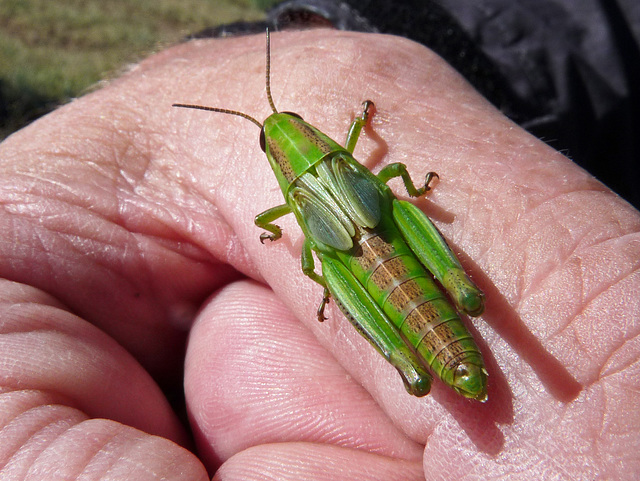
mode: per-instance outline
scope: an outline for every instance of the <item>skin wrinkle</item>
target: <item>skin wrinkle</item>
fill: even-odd
[[[14,342],[16,349],[22,338],[22,344],[28,343],[34,349],[33,342],[40,342],[44,347],[46,342],[45,362],[41,364],[45,368],[41,374],[37,374],[37,365],[30,361],[26,361],[25,370],[30,371],[29,378],[32,386],[42,386],[46,389],[51,389],[55,386],[70,393],[76,400],[68,404],[77,404],[90,413],[92,409],[89,403],[96,401],[91,394],[85,396],[81,391],[81,387],[77,385],[78,381],[82,380],[95,389],[98,385],[108,390],[112,381],[117,385],[117,380],[115,376],[125,366],[115,366],[116,371],[110,371],[111,363],[104,357],[114,352],[115,345],[111,345],[107,350],[101,349],[96,352],[95,346],[99,344],[104,335],[88,325],[78,325],[75,321],[60,327],[60,321],[67,319],[71,321],[70,317],[60,313],[58,321],[55,316],[41,317],[46,324],[23,330],[26,337],[22,336]],[[61,368],[60,363],[72,370],[79,369],[78,375],[79,379],[71,381],[64,381],[64,373]],[[138,377],[141,388],[152,386],[151,380]],[[97,381],[96,377],[100,371],[104,372],[105,380]],[[104,413],[105,406],[96,408],[94,415]],[[83,367],[86,360],[95,358],[94,364]],[[82,340],[79,345],[75,336],[80,336]],[[56,359],[56,351],[59,347],[60,353]],[[157,405],[148,407],[156,410]],[[79,361],[83,361],[83,365],[79,365]],[[64,398],[57,401],[62,402]]]
[[[72,408],[61,406],[40,406],[20,415],[21,416],[35,416],[34,421],[38,421],[44,412],[45,414],[52,409],[57,410],[53,413],[58,416],[47,420],[44,424],[38,424],[37,429],[28,433],[28,438],[21,444],[16,446],[16,450],[10,459],[20,461],[20,456],[17,454],[22,451],[26,451],[28,456],[36,459],[59,437],[73,427],[73,420],[64,418],[59,415],[59,410],[72,410]],[[49,440],[47,434],[53,431],[56,431],[56,437]],[[33,450],[30,452],[30,447],[35,447],[39,450],[35,456]],[[46,444],[42,444],[43,440]],[[60,431],[61,427],[64,430]]]
[[[535,276],[528,273],[530,264],[525,265],[524,270],[524,276],[532,280],[525,282],[531,287],[523,290],[519,293],[519,306],[526,303],[528,299],[533,297],[548,288],[547,284],[551,281],[552,275],[562,270],[573,258],[571,255],[564,255],[564,252],[559,252],[555,259],[548,259],[543,265],[544,269],[540,270],[536,269]],[[523,242],[524,257],[529,259],[532,257],[526,249],[531,245],[530,240],[532,239],[528,239]],[[539,266],[539,259],[536,259],[530,263],[536,262]],[[562,231],[568,232],[567,228]],[[565,259],[558,259],[563,256]]]
[[[602,285],[600,292],[590,297],[583,297],[583,300],[586,302],[580,312],[577,313],[577,315],[582,314],[586,311],[593,301],[594,302],[599,297],[605,294],[626,280],[637,274],[640,269],[640,261],[637,261],[634,267],[633,267],[626,273],[621,273],[621,276],[612,279],[610,283]]]
[[[594,430],[594,435],[592,438],[592,444],[594,452],[600,455],[601,441],[604,437],[604,433],[606,432],[606,427],[607,425],[606,420],[607,412],[610,412],[609,401],[612,398],[606,394],[606,386],[603,386],[602,389],[603,404],[603,408],[600,412],[598,418],[590,426],[597,429]]]
[[[65,194],[61,199],[59,194],[55,195],[61,200],[52,203],[67,203],[71,207],[75,208],[71,215],[78,218],[86,218],[88,212],[90,221],[79,229],[72,224],[56,222],[56,217],[60,217],[60,215],[44,217],[40,219],[46,221],[44,225],[46,231],[42,230],[37,224],[33,226],[33,239],[38,239],[40,244],[39,250],[43,253],[51,274],[47,276],[55,283],[57,278],[53,264],[60,263],[68,265],[66,259],[74,259],[73,252],[94,257],[94,262],[111,272],[116,277],[121,277],[117,270],[113,270],[111,260],[120,258],[120,254],[108,255],[106,259],[101,256],[96,257],[92,255],[98,253],[105,254],[105,248],[112,251],[114,246],[123,244],[110,242],[111,234],[107,240],[103,236],[86,236],[82,238],[78,237],[78,232],[88,233],[97,231],[92,229],[88,231],[86,227],[96,221],[95,217],[102,217],[97,221],[104,225],[108,222],[111,227],[118,225],[103,216],[100,209],[96,209],[95,205],[87,207],[83,206],[83,202],[78,202],[80,196],[70,199],[68,194],[78,194],[74,190],[56,181],[50,181],[58,193],[60,185]],[[71,249],[51,248],[51,236],[47,233],[59,233],[64,235],[57,236],[56,243],[63,242]],[[69,231],[69,226],[74,232],[73,236],[63,234]],[[55,208],[59,211],[68,212],[70,208]],[[134,239],[135,245],[139,245],[131,235],[127,233],[128,238]],[[48,205],[52,202],[40,196]],[[125,243],[125,251],[130,247],[129,243]],[[116,262],[116,267],[123,264],[120,262]],[[143,259],[139,253],[136,258]],[[33,205],[38,205],[39,199]],[[44,265],[40,263],[40,270]],[[63,230],[58,228],[63,226]]]
[[[584,303],[580,309],[571,317],[571,321],[563,328],[556,332],[556,337],[566,333],[566,331],[570,328],[573,321],[580,317],[587,316],[586,312],[607,293],[615,288],[628,279],[638,274],[638,270],[640,269],[640,260],[629,272],[625,273],[620,277],[615,278],[609,283],[601,286],[600,291],[589,298],[583,296]],[[632,336],[624,341],[625,342],[634,339],[640,332],[640,327],[637,334],[629,334]]]
[[[569,199],[574,196],[585,193],[603,193],[606,199],[610,198],[604,186],[593,179],[586,177],[575,182],[575,185],[567,186],[567,190],[562,189],[550,195],[544,196],[541,194],[537,196],[530,196],[527,203],[527,207],[530,211],[528,215],[535,214],[537,210],[547,205],[556,203],[565,199]]]
[[[116,187],[115,191],[119,194],[123,193],[132,194],[136,192],[138,187],[143,183],[147,176],[151,167],[153,161],[151,156],[148,152],[152,151],[150,147],[147,151],[148,154],[139,156],[140,157],[147,159],[142,169],[136,169],[132,172],[132,162],[128,162],[127,159],[137,156],[131,154],[141,151],[136,145],[134,140],[123,147],[123,152],[114,154],[115,162],[113,166],[115,171],[113,177],[113,185]],[[102,173],[99,164],[92,162],[89,164],[95,164],[97,172]]]
[[[635,342],[638,338],[637,334],[631,338],[625,339],[612,351],[610,356],[606,360],[603,364],[601,369],[597,374],[597,381],[605,381],[612,377],[623,374],[623,371],[629,369],[631,366],[638,365],[638,360],[630,361],[627,363],[621,364],[619,368],[614,370],[610,370],[606,373],[603,371],[607,370],[607,365],[611,359],[615,356],[620,352],[625,350],[625,347],[629,345],[630,342]],[[637,394],[640,393],[637,391],[633,391]]]
[[[525,301],[527,297],[531,297],[538,293],[544,289],[542,279],[548,279],[553,273],[561,271],[573,257],[581,246],[584,240],[590,238],[590,234],[598,229],[595,225],[594,227],[585,232],[581,232],[581,237],[574,239],[572,248],[562,256],[565,258],[558,265],[558,262],[548,263],[548,267],[546,271],[537,273],[536,277],[537,281],[527,283],[533,288],[526,292],[519,288],[520,293],[516,302],[519,305]],[[519,225],[528,218],[535,218],[540,215],[538,210],[559,200],[565,198],[570,198],[585,191],[573,191],[559,194],[535,206],[532,210],[519,218]],[[526,252],[532,238],[526,237],[518,244],[514,250],[514,255],[519,255],[519,252]],[[571,233],[570,229],[564,228],[565,233]],[[596,245],[588,244],[588,249]],[[539,264],[539,258],[534,261]],[[521,268],[526,271],[526,265]],[[520,274],[518,278],[523,277]],[[609,238],[613,238],[612,234]],[[562,222],[557,225],[562,225]]]
[[[66,263],[65,259],[72,260],[74,253],[92,257],[92,254],[112,251],[118,247],[109,241],[114,237],[110,235],[106,238],[96,230],[87,228],[96,221],[92,218],[98,215],[98,222],[109,222],[112,226],[111,220],[103,216],[96,210],[62,200],[55,202],[60,202],[74,208],[80,208],[80,213],[75,210],[68,215],[69,209],[65,208],[56,211],[64,213],[39,218],[47,222],[38,224],[34,231],[36,237],[40,242],[42,252],[49,261],[49,268],[54,272],[53,259],[57,258]],[[123,256],[117,253],[105,259],[100,256],[95,257],[94,262],[98,260],[98,265],[115,274],[111,262],[113,258],[119,259]],[[53,239],[65,242],[66,246],[70,248],[70,253],[57,247],[52,249],[48,240],[51,238],[48,233],[61,234]],[[79,229],[75,222],[56,222],[57,218],[62,220],[70,215],[79,220],[88,215],[90,220],[82,224]],[[93,233],[97,235],[79,237],[78,232],[85,234]],[[125,249],[129,247],[129,243],[124,243]],[[45,231],[41,231],[40,227],[44,227]],[[88,251],[87,246],[92,246]],[[66,228],[61,231],[60,227]],[[127,237],[131,236],[128,232]]]
[[[310,442],[328,444],[336,444],[346,446],[354,446],[353,441],[360,439],[360,436],[355,436],[342,431],[337,427],[331,427],[336,423],[338,414],[323,409],[327,401],[309,393],[309,395],[299,396],[296,401],[296,405],[292,405],[288,400],[272,396],[271,403],[278,404],[283,402],[291,408],[284,411],[280,416],[271,418],[267,424],[261,423],[270,432],[275,432],[280,425],[290,426],[285,431],[281,430],[281,434],[292,439],[301,438],[298,434],[300,422],[304,422],[307,427],[304,440]],[[309,418],[306,414],[299,411],[295,406],[300,405],[307,406],[306,410],[313,412],[313,406],[317,405],[321,410],[318,414]],[[386,449],[381,446],[377,446],[362,441],[362,448],[370,452],[375,452]],[[283,395],[288,394],[284,390]]]
[[[620,363],[620,368],[613,370],[608,370],[606,364],[602,368],[598,373],[598,379],[606,380],[608,378],[616,375],[623,374],[623,370],[628,370],[631,366],[638,365],[640,362],[638,359],[633,359],[626,363]],[[616,349],[612,351],[610,358],[607,360],[609,361],[617,355],[621,351],[625,350],[625,347],[629,345],[629,343],[637,340],[639,336],[635,336],[629,339],[625,339]],[[639,395],[640,391],[632,391]],[[604,372],[606,369],[609,372]]]
[[[263,471],[260,466],[264,465],[267,454],[264,446],[253,447],[237,455],[236,459],[240,458],[246,460],[243,471],[238,472],[242,475],[236,479],[264,479],[266,475],[271,479],[307,479],[311,472],[319,469],[328,475],[318,479],[343,479],[357,477],[357,479],[419,479],[419,463],[404,461],[397,463],[395,468],[381,464],[391,461],[389,457],[377,454],[356,452],[349,448],[318,445],[311,443],[282,443],[278,446],[281,450],[278,454],[278,464],[270,466],[267,472]],[[223,466],[213,479],[224,479],[224,475],[232,468]],[[352,465],[352,457],[366,462]],[[394,478],[390,477],[393,472],[403,473]],[[381,469],[384,469],[384,478],[379,477]],[[238,463],[233,463],[234,468],[238,470]]]
[[[19,177],[25,177],[32,180],[34,186],[37,180],[41,184],[49,185],[55,188],[56,193],[55,200],[50,200],[41,192],[37,192],[37,200],[32,200],[30,204],[36,206],[41,205],[42,201],[46,205],[52,205],[59,202],[74,208],[73,214],[57,214],[53,216],[49,215],[44,217],[38,213],[39,219],[46,221],[38,224],[42,226],[50,232],[55,233],[65,234],[65,231],[70,233],[70,226],[76,224],[62,223],[58,223],[54,221],[58,218],[62,218],[68,215],[72,215],[78,218],[88,214],[93,218],[98,217],[103,221],[108,222],[114,221],[99,210],[93,202],[79,201],[84,200],[82,195],[78,195],[77,190],[67,185],[62,182],[50,179],[40,179],[30,174],[21,173]],[[68,209],[60,209],[54,207],[46,210],[55,210],[58,212],[68,212]],[[58,226],[52,229],[51,221]],[[73,236],[78,235],[74,228]],[[60,191],[66,195],[59,196]],[[81,209],[80,213],[76,209]],[[88,240],[92,237],[86,237]],[[93,240],[97,240],[96,236]]]
[[[110,220],[124,227],[130,224],[123,214],[127,212],[126,205],[130,199],[139,204],[140,200],[133,200],[140,196],[149,205],[157,209],[166,210],[161,207],[162,203],[159,199],[142,195],[151,192],[150,188],[142,189],[150,177],[159,172],[154,168],[153,151],[163,151],[160,144],[154,146],[150,144],[148,150],[144,151],[136,146],[135,139],[124,144],[120,152],[115,155],[114,171],[111,176],[114,187],[113,212]],[[146,160],[141,168],[132,171],[130,165],[138,165],[139,160],[130,163],[131,158],[142,159]],[[159,171],[160,176],[164,177],[163,171]],[[164,183],[152,182],[152,185]],[[162,216],[154,215],[156,219]],[[139,153],[143,155],[134,155]]]
[[[632,346],[625,350],[625,347],[634,342],[638,342],[638,335],[624,339],[624,340],[616,349],[612,350],[611,354],[598,373],[599,379],[605,379],[612,376],[620,374],[624,375],[623,371],[630,368],[631,366],[638,365],[640,361],[634,354],[634,350]],[[627,358],[626,363],[624,359],[618,360],[619,357]],[[609,365],[611,364],[618,367],[614,369]],[[629,350],[629,355],[624,352]]]
[[[75,474],[79,479],[84,473],[90,476],[96,473],[89,469],[92,467],[92,463],[95,459],[98,453],[104,451],[107,445],[116,437],[116,433],[111,433],[111,435],[107,437],[101,437],[100,441],[100,446],[95,446],[95,437],[92,441],[92,448],[94,448],[92,453],[86,453],[85,458],[84,465],[78,465],[75,470]],[[63,433],[56,439],[51,441],[50,449],[56,450],[55,445],[57,441],[64,441],[64,435],[76,430],[81,427],[83,423],[92,422],[92,420],[87,420],[82,423],[72,426],[64,433]]]
[[[117,147],[112,149],[115,162],[114,168],[106,171],[99,168],[100,163],[95,160],[103,158],[104,149],[94,149],[99,153],[91,162],[100,173],[108,172],[111,179],[116,187],[113,202],[114,207],[112,213],[104,216],[104,220],[110,221],[143,234],[148,230],[148,226],[144,227],[137,221],[133,223],[125,218],[124,213],[129,210],[126,206],[131,202],[138,206],[144,205],[146,210],[152,209],[160,209],[175,221],[176,215],[161,205],[166,205],[165,199],[159,198],[158,193],[163,190],[152,192],[149,188],[145,191],[153,194],[141,197],[145,192],[137,187],[147,185],[143,182],[159,172],[164,177],[170,177],[171,174],[165,175],[155,167],[154,157],[158,157],[158,152],[164,152],[164,137],[150,136],[151,140],[144,143],[144,148],[140,148],[138,128],[136,124],[131,129],[126,126],[117,130],[115,134],[117,142],[106,144]],[[172,237],[176,239],[186,239],[189,231],[184,232],[176,226],[174,222],[164,221],[166,215],[161,215],[156,211],[153,217],[153,221],[161,224],[167,229],[175,234],[167,236],[167,232],[163,233],[164,237]],[[127,126],[135,124],[135,118],[130,122],[130,116],[123,115],[119,117]],[[209,205],[202,209],[203,214],[211,215],[211,209],[215,206]],[[133,167],[138,166],[140,157],[146,159],[142,167],[131,171]],[[166,197],[174,199],[173,193],[168,193]],[[132,172],[134,175],[124,175],[123,172]],[[133,155],[135,162],[128,161]],[[119,179],[123,179],[124,183],[120,183]],[[148,137],[143,136],[143,140]]]
[[[48,271],[48,275],[53,279],[55,279],[55,270],[53,266],[51,261],[51,257],[45,255],[43,256],[38,256],[41,260],[38,266],[38,273],[43,274],[43,270]],[[39,244],[41,253],[46,254],[50,250],[46,247],[47,243],[40,229],[36,229],[33,232],[32,240],[33,239]]]
[[[95,446],[95,436],[92,445],[93,451],[91,455],[86,457],[86,462],[82,470],[77,470],[78,477],[86,473],[91,475],[95,475],[95,467],[92,465],[96,462],[101,465],[104,463],[99,459],[98,460],[100,454],[104,454],[108,457],[112,453],[113,449],[111,446],[120,434],[119,429],[111,429],[106,436],[102,435],[100,437],[100,444]],[[114,465],[117,465],[118,461],[118,457],[116,456],[111,458],[109,469],[104,470],[104,474],[108,473]],[[112,424],[111,421],[105,420],[101,420],[99,421],[91,419],[83,422],[86,423],[93,424],[97,422],[102,422]],[[71,428],[69,431],[74,430],[78,430],[82,427],[82,423]],[[88,473],[87,472],[89,468],[93,468]]]
[[[166,135],[157,134],[153,131],[148,135],[141,136],[139,132],[139,115],[133,111],[131,116],[122,114],[119,118],[125,125],[116,131],[116,140],[115,145],[119,148],[113,149],[113,154],[115,160],[114,171],[111,176],[114,183],[117,187],[114,201],[115,209],[111,220],[123,226],[133,227],[130,222],[125,219],[123,214],[129,211],[125,206],[132,201],[139,206],[145,204],[145,210],[154,209],[160,209],[168,214],[171,218],[175,218],[175,214],[161,206],[166,204],[164,197],[178,200],[173,191],[164,196],[158,196],[165,190],[161,187],[167,182],[159,182],[152,180],[148,186],[149,179],[162,178],[172,179],[176,173],[169,171],[165,173],[163,169],[164,162],[158,164],[157,159],[167,151],[165,143]],[[164,227],[175,234],[178,239],[185,238],[186,233],[177,228],[173,222],[163,222],[164,216],[157,213],[153,216],[155,222],[160,222]],[[136,230],[143,234],[146,229],[138,225]],[[153,191],[150,187],[159,185],[161,189]],[[146,159],[142,166],[139,161],[140,158]],[[124,179],[124,184],[119,183],[119,179]],[[141,148],[140,136],[144,142]],[[133,175],[123,175],[124,171]],[[153,108],[145,106],[145,110]],[[141,190],[138,186],[147,188]]]
[[[588,376],[585,380],[580,382],[587,388],[590,388],[603,380],[601,373],[604,367],[611,358],[616,349],[621,349],[628,340],[622,339],[619,344],[618,348],[612,347],[613,351],[602,359],[597,356],[591,354],[593,350],[589,344],[586,348],[584,343],[578,342],[584,355],[587,359],[592,360],[593,365],[594,363],[599,362],[601,367],[592,375]]]

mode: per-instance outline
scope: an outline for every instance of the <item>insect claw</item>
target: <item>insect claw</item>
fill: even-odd
[[[435,178],[439,179],[439,175],[435,172],[431,171],[426,174],[425,178],[424,193],[429,192],[432,188],[430,185],[433,179]]]
[[[275,237],[276,236],[272,234],[262,233],[260,236],[260,241],[264,246],[264,241],[268,239],[269,240],[273,242]]]
[[[323,295],[323,298],[319,307],[317,311],[317,317],[319,322],[322,322],[328,318],[324,316],[324,311],[326,306],[330,301],[330,296],[331,296],[327,288],[325,287]]]
[[[362,119],[366,122],[364,123],[366,123],[370,114],[370,108],[373,107],[375,108],[375,104],[370,100],[366,100],[362,103],[363,109]]]

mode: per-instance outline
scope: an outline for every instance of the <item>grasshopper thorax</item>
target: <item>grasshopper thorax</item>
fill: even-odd
[[[275,174],[285,197],[293,182],[302,175],[310,170],[329,154],[345,152],[347,151],[336,142],[316,128],[304,121],[299,115],[288,112],[271,114],[264,122],[260,137],[260,142]]]

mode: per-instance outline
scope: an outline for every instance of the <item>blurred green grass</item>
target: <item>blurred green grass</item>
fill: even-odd
[[[69,99],[81,95],[102,79],[116,75],[123,67],[205,28],[237,21],[250,21],[264,18],[265,9],[278,0],[117,0],[0,0],[0,140]]]

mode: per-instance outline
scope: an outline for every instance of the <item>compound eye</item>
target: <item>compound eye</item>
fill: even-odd
[[[298,114],[293,112],[285,111],[287,112],[282,112],[282,113],[290,115],[297,118],[301,120],[303,120],[301,116]]]
[[[264,127],[261,130],[259,139],[259,143],[262,150],[262,151],[266,153],[266,143]]]

